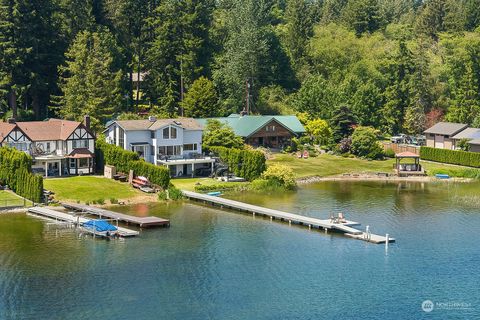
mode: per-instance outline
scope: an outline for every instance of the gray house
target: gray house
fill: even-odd
[[[455,142],[457,141],[454,137],[465,130],[468,126],[467,124],[463,124],[446,122],[439,122],[430,128],[424,131],[426,138],[426,146],[428,147],[444,149],[455,150],[456,148]]]

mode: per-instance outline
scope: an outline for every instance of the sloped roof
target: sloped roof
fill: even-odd
[[[480,139],[475,139],[468,141],[469,144],[478,145],[480,145]]]
[[[0,122],[0,142],[2,142],[16,126],[14,125],[16,124],[12,124],[4,122]]]
[[[47,121],[39,121],[21,122],[17,122],[16,125],[33,141],[63,140],[67,140],[68,138],[75,130],[81,124],[80,122],[64,120],[56,119],[50,119]]]
[[[191,118],[178,118],[174,119],[157,119],[156,121],[144,120],[124,120],[114,121],[121,127],[127,131],[155,130],[157,130],[167,125],[176,125],[181,127],[187,130],[202,130],[201,126],[195,119]],[[110,125],[114,123],[112,122]]]
[[[398,153],[395,155],[397,159],[398,158],[418,158],[421,156],[415,153],[411,152],[406,151],[408,152],[404,152]]]
[[[270,121],[275,120],[289,130],[297,134],[305,132],[305,129],[296,116],[292,115],[282,116],[273,116],[269,115],[261,116],[255,116],[247,115],[243,116],[234,114],[228,117],[218,118],[209,118],[197,119],[198,122],[204,126],[206,126],[208,120],[213,119],[226,124],[232,128],[236,135],[243,137],[249,137],[264,126],[268,124]]]
[[[467,128],[454,136],[453,135],[452,139],[480,139],[480,129],[476,128]]]
[[[447,135],[451,136],[456,134],[465,129],[469,125],[465,124],[457,123],[443,122],[439,122],[430,128],[424,131],[424,133],[436,134]]]

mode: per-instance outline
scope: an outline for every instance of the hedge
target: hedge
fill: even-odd
[[[234,173],[237,176],[244,178],[249,181],[251,181],[261,176],[261,174],[266,170],[266,160],[265,156],[262,152],[254,150],[245,150],[221,147],[210,147],[211,151],[218,155],[221,161],[227,165],[228,165],[230,171]]]
[[[421,159],[444,163],[480,168],[480,153],[442,149],[427,147],[421,147],[420,151],[420,155]]]
[[[35,175],[31,172],[32,162],[32,158],[24,152],[19,151],[13,148],[1,147],[0,150],[0,183],[8,186],[19,195],[32,201],[39,203],[42,201],[43,191],[43,179],[40,175]]]
[[[138,154],[134,152],[126,150],[118,146],[106,143],[100,136],[96,143],[96,154],[97,164],[99,165],[98,169],[102,170],[105,164],[111,165],[116,167],[117,171],[127,173],[132,169],[136,175],[144,176],[148,178],[150,182],[159,186],[165,189],[170,185],[170,173],[167,167],[157,166],[140,159]]]

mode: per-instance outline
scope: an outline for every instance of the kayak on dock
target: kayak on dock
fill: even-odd
[[[217,197],[222,195],[223,194],[219,191],[214,191],[216,192],[211,192],[207,193],[207,195],[212,196],[217,196]]]
[[[451,177],[447,174],[436,174],[435,177],[439,179],[448,179]]]

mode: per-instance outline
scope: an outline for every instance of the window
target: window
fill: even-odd
[[[69,165],[71,169],[72,167],[72,169],[76,168],[76,159],[72,159],[71,157]]]
[[[177,129],[173,127],[171,127],[171,139],[176,139],[177,137]]]
[[[155,131],[151,131],[151,139],[155,139],[155,135],[156,137],[155,132]]]
[[[73,149],[82,148],[88,148],[88,140],[84,139],[82,140],[73,140],[72,145]]]
[[[155,149],[154,146],[152,146],[150,147],[151,151],[151,152],[152,157],[155,153]]]
[[[180,146],[160,146],[158,149],[160,155],[168,156],[172,156],[181,155],[182,149],[181,151],[182,147]]]
[[[79,160],[79,168],[88,168],[89,164],[89,159],[87,158],[82,158],[80,159]]]
[[[51,149],[50,142],[47,142],[46,145],[46,152],[50,152]]]
[[[167,128],[164,128],[163,131],[163,139],[170,139],[169,130],[168,126]]]
[[[272,130],[270,131],[275,131],[275,126],[271,126]]]
[[[196,151],[197,149],[197,144],[185,144],[183,147],[184,151]]]
[[[124,141],[125,139],[124,130],[120,128],[119,129],[119,146],[125,149],[125,141]]]

